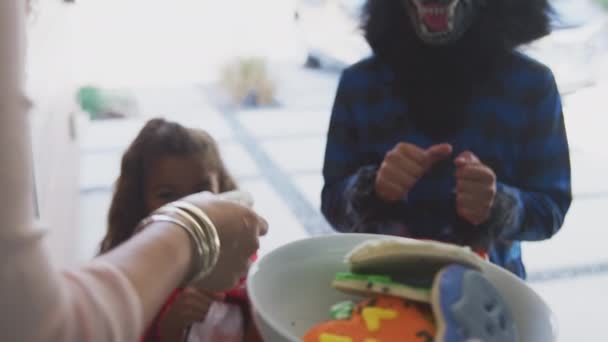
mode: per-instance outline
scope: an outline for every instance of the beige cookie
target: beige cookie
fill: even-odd
[[[459,264],[481,271],[481,266],[485,261],[468,248],[454,245],[431,241],[424,241],[395,238],[397,239],[375,240],[363,243],[352,250],[346,257],[346,261],[350,266],[350,271],[356,274],[378,274],[388,276],[396,283],[406,284],[411,287],[424,288],[431,288],[436,274],[443,268],[451,264]]]

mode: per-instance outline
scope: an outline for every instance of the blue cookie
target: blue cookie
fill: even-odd
[[[435,342],[460,342],[473,341],[496,342],[518,342],[516,325],[508,305],[497,290],[480,272],[458,265],[450,265],[441,270],[435,277],[432,290],[432,303],[433,311],[437,321],[438,330]]]

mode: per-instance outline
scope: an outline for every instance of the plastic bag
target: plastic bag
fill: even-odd
[[[227,342],[242,342],[244,339],[244,321],[243,314],[239,306],[222,302],[213,302],[204,321],[192,325],[186,342],[214,342],[218,341]]]

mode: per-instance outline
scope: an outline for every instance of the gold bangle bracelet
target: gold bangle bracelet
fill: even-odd
[[[190,283],[193,279],[197,278],[200,271],[204,266],[206,255],[195,234],[191,227],[178,219],[165,214],[152,214],[141,221],[136,230],[136,234],[151,224],[159,222],[165,222],[174,224],[186,231],[190,239],[192,247],[191,266],[187,276],[184,281],[183,285]]]
[[[212,252],[210,253],[209,258],[210,269],[212,270],[218,262],[221,246],[221,245],[217,229],[212,221],[205,212],[196,206],[186,201],[177,201],[172,203],[172,205],[189,213],[193,218],[198,219],[199,225],[203,228],[208,240],[209,246]],[[201,274],[196,280],[200,279],[207,274]]]
[[[205,212],[189,202],[183,201],[178,201],[169,203],[156,210],[149,216],[143,219],[136,228],[134,234],[139,232],[147,226],[155,222],[167,222],[175,224],[187,232],[192,244],[192,264],[190,272],[185,282],[185,284],[200,280],[208,275],[215,267],[218,261],[221,247],[218,232],[214,224]]]
[[[192,234],[196,237],[196,241],[206,257],[196,278],[203,277],[211,271],[213,267],[212,261],[217,251],[213,250],[209,242],[209,238],[204,234],[204,230],[199,222],[188,212],[179,208],[172,203],[171,203],[158,209],[157,212],[179,217],[179,218],[188,222],[193,230]]]

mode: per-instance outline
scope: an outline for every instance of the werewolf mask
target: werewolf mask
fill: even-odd
[[[496,76],[497,67],[508,62],[508,57],[516,47],[531,42],[548,34],[550,7],[547,0],[368,0],[363,13],[363,27],[366,38],[378,62],[388,67],[394,76],[389,89],[405,100],[408,105],[408,119],[419,131],[437,139],[446,139],[452,134],[462,129],[466,124],[469,104],[476,89],[485,89],[485,84]],[[492,95],[500,95],[499,89]]]

